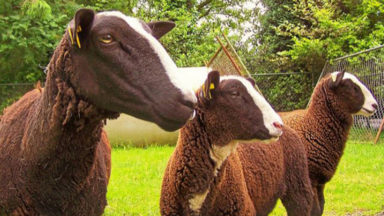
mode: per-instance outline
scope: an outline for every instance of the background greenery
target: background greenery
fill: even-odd
[[[6,0],[0,2],[0,83],[34,83],[38,80],[44,81],[45,75],[43,71],[55,47],[64,32],[65,27],[79,7],[88,7],[97,10],[119,10],[129,15],[138,17],[146,21],[155,20],[172,20],[178,25],[169,35],[163,38],[162,42],[174,59],[178,66],[202,66],[211,57],[218,46],[213,38],[221,32],[226,32],[252,74],[268,73],[298,73],[302,75],[286,76],[260,76],[256,78],[259,84],[265,86],[264,94],[275,107],[279,111],[303,108],[309,98],[313,81],[316,80],[326,60],[382,44],[384,40],[384,6],[382,0],[308,0],[304,1],[264,0],[146,0]],[[25,91],[20,89],[20,93],[0,98],[0,110]],[[4,86],[1,91],[15,91]]]
[[[384,214],[384,186],[383,182],[384,176],[384,168],[382,165],[384,162],[384,145],[378,145],[374,146],[369,143],[365,143],[349,141],[346,146],[345,152],[342,158],[335,175],[331,182],[326,185],[325,196],[326,202],[324,215],[328,216],[349,215],[375,215],[380,212]],[[112,153],[112,174],[107,195],[109,204],[105,211],[105,216],[124,215],[128,216],[135,215],[159,215],[159,204],[162,176],[169,158],[173,151],[174,147],[150,147],[146,149],[138,148],[118,149],[114,149]],[[271,215],[279,216],[286,215],[285,210],[279,203]]]

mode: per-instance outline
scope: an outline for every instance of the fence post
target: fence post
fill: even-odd
[[[374,144],[376,145],[378,141],[383,128],[384,122],[384,118],[383,118],[378,131],[375,139]]]

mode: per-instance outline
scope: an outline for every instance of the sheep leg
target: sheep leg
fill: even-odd
[[[319,189],[321,188],[320,185],[316,185],[312,187],[313,193],[313,201],[312,205],[311,216],[321,216],[323,212],[324,202],[324,198],[322,194],[323,194],[323,191],[320,192]],[[321,196],[323,201],[321,204]]]
[[[308,216],[310,215],[313,198],[313,195],[312,190],[310,186],[309,179],[303,179],[299,181],[296,181],[296,184],[292,184],[287,187],[287,190],[285,194],[281,199],[282,202],[287,212],[287,216]]]
[[[322,215],[323,214],[325,201],[324,196],[324,189],[325,185],[323,184],[321,184],[317,186],[317,192],[319,204],[320,210],[320,215]]]

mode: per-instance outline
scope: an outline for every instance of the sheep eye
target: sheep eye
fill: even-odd
[[[359,90],[359,89],[360,88],[355,85],[353,85],[353,89],[355,92]]]
[[[113,38],[110,34],[106,34],[108,35],[105,35],[99,38],[99,41],[105,44],[109,44],[109,43],[113,42]]]
[[[236,97],[240,96],[240,93],[237,91],[231,91],[230,93],[231,97]]]

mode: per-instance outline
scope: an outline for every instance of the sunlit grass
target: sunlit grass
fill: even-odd
[[[345,215],[349,214],[358,215],[375,215],[376,213],[384,211],[384,145],[377,145],[375,146],[370,143],[364,143],[348,142],[343,156],[339,165],[336,173],[332,180],[326,185],[325,196],[326,203],[324,215]],[[284,208],[279,204],[272,215],[284,215]]]
[[[112,152],[112,174],[110,183],[108,189],[108,200],[109,206],[106,208],[105,215],[159,215],[159,202],[161,183],[163,173],[169,157],[173,151],[173,147],[152,147],[145,149],[138,148],[120,149],[114,149]]]
[[[339,166],[336,174],[330,183],[327,184],[325,194],[326,198],[325,215],[375,215],[376,213],[384,211],[384,145],[378,145],[374,146],[367,143],[362,144],[353,142],[348,142],[344,155]],[[112,175],[108,190],[108,198],[109,206],[106,208],[105,215],[159,215],[159,201],[162,176],[167,162],[173,150],[173,147],[150,147],[146,149],[135,148],[123,149],[114,149],[112,153]],[[278,204],[272,215],[285,215],[285,211],[281,204]]]

